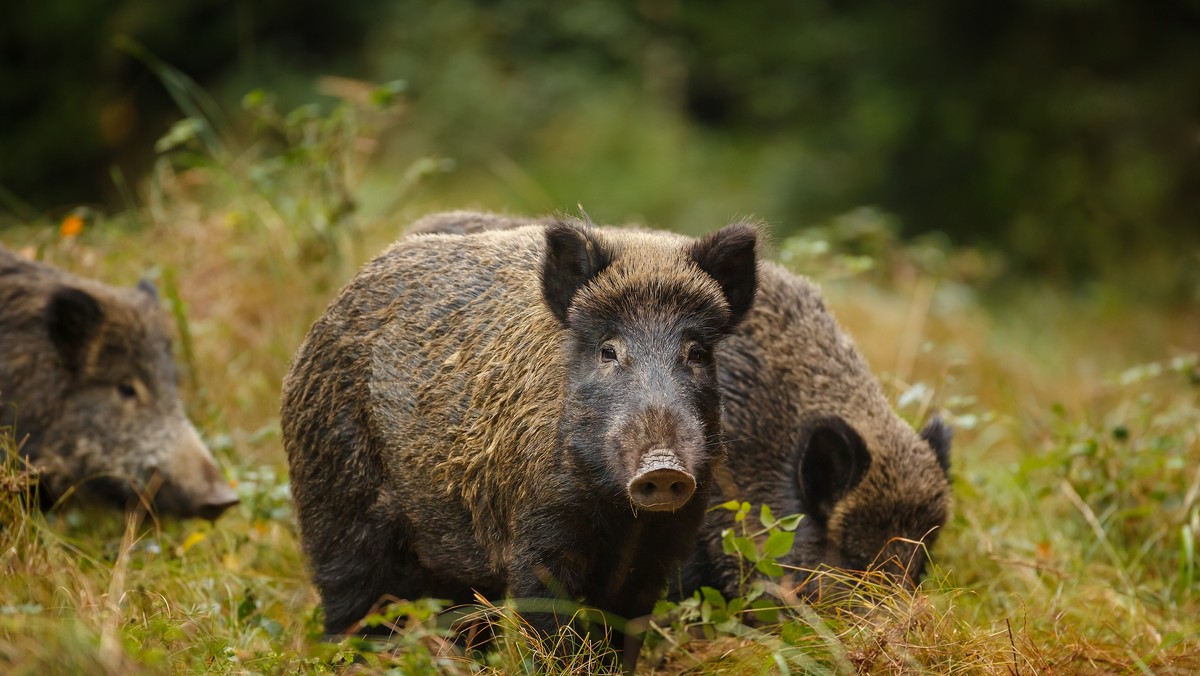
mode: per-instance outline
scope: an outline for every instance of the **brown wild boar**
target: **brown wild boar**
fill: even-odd
[[[951,430],[938,419],[931,420],[918,435],[894,413],[864,359],[824,305],[819,289],[806,279],[767,261],[760,263],[759,295],[752,310],[717,351],[728,453],[727,467],[719,472],[712,499],[714,506],[731,498],[771,507],[776,516],[804,513],[792,551],[779,562],[801,570],[798,577],[802,582],[810,571],[826,567],[855,571],[881,569],[910,585],[922,578],[928,553],[949,515],[951,492],[948,477]],[[721,531],[734,526],[732,513],[715,509],[704,522],[700,546],[682,571],[674,594],[687,594],[701,586],[716,587],[729,597],[741,591],[739,560],[723,552]],[[409,232],[458,234],[516,227],[545,220],[483,213],[455,212],[431,216],[414,223]],[[820,590],[820,578],[814,578],[804,591],[812,595]]]
[[[39,472],[39,496],[44,508],[68,496],[125,507],[152,491],[154,507],[163,513],[214,519],[239,501],[184,411],[178,392],[169,317],[160,307],[154,287],[143,281],[136,289],[119,289],[34,262],[0,247],[0,426],[12,429],[20,451]]]
[[[281,420],[301,535],[331,634],[360,631],[356,623],[384,597],[438,597],[469,604],[477,592],[496,601],[502,597],[578,600],[623,619],[646,615],[696,541],[715,469],[723,455],[715,352],[752,306],[756,285],[756,229],[736,223],[697,241],[646,233],[603,233],[576,221],[559,220],[548,225],[466,235],[406,236],[361,270],[313,326],[284,381]],[[544,636],[566,617],[537,611],[525,617]]]

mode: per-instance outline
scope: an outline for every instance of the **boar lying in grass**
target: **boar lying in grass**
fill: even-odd
[[[775,515],[804,514],[792,550],[778,562],[799,571],[796,575],[810,597],[820,592],[822,578],[807,573],[823,567],[854,571],[879,570],[910,586],[922,578],[929,551],[949,514],[951,493],[948,477],[951,430],[935,417],[917,434],[894,413],[861,354],[825,307],[818,289],[810,281],[765,261],[760,266],[758,299],[750,312],[717,351],[728,455],[727,466],[719,472],[712,499],[714,505],[732,499],[771,507]],[[682,571],[676,594],[688,594],[701,586],[712,586],[731,597],[741,592],[745,564],[722,550],[722,531],[735,526],[732,512],[714,509],[705,521],[698,550]],[[457,234],[518,227],[543,221],[486,213],[456,212],[428,216],[409,228],[409,237],[422,233]],[[623,232],[625,228],[603,228],[603,232]]]
[[[238,500],[185,413],[178,394],[176,365],[173,360],[169,317],[159,306],[155,289],[146,281],[134,289],[119,289],[34,262],[0,247],[0,427],[9,427],[19,445],[19,452],[39,473],[39,498],[44,508],[68,497],[126,507],[150,497],[155,508],[162,513],[215,519]]]
[[[281,418],[301,536],[323,604],[328,634],[357,632],[358,621],[382,599],[432,596],[469,604],[475,596],[577,600],[626,620],[646,615],[697,540],[714,474],[723,456],[716,354],[721,342],[751,309],[756,289],[756,229],[734,224],[698,241],[651,233],[601,232],[578,222],[560,220],[546,225],[458,235],[407,236],[361,270],[312,327],[284,381]],[[569,620],[569,611],[523,614],[542,637]],[[629,668],[638,655],[625,653]]]

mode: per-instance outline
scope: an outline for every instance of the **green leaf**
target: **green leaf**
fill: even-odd
[[[753,562],[758,562],[761,557],[752,539],[745,537],[732,537],[732,543],[738,554],[747,560]]]
[[[771,559],[764,558],[756,562],[755,566],[758,571],[770,577],[781,577],[784,573],[784,568]]]
[[[752,506],[747,502],[742,502],[739,506],[737,512],[735,516],[735,521],[740,523],[744,521],[750,510]]]
[[[735,616],[743,610],[746,605],[746,600],[741,597],[735,597],[728,602],[727,611],[730,616]]]
[[[726,601],[721,593],[714,588],[706,586],[700,588],[699,592],[704,602],[714,608],[724,609],[726,606]]]
[[[770,529],[777,523],[773,516],[771,508],[767,504],[763,504],[760,509],[760,521],[764,528]]]
[[[734,537],[734,533],[733,529],[727,529],[722,530],[722,546],[723,552],[727,555],[733,555],[737,552],[733,541]]]
[[[750,604],[754,612],[755,618],[761,623],[768,625],[774,625],[778,623],[779,617],[779,604],[775,600],[762,598],[754,601]]]
[[[795,531],[804,516],[803,514],[794,514],[783,518],[778,521],[778,527],[785,531]]]
[[[795,533],[787,531],[772,531],[768,537],[763,547],[763,553],[764,557],[769,557],[773,559],[777,559],[787,554],[792,548],[795,538]]]

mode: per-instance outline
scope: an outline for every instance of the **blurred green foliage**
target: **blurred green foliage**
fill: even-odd
[[[1011,273],[1048,275],[1065,281],[1121,273],[1131,259],[1151,262],[1155,290],[1191,297],[1200,286],[1200,49],[1200,3],[1190,0],[1139,3],[1051,0],[982,4],[938,0],[913,5],[875,1],[722,3],[671,0],[544,2],[532,0],[382,0],[328,4],[205,0],[42,3],[14,0],[0,29],[0,146],[0,195],[10,211],[39,211],[59,204],[110,198],[108,163],[128,163],[130,175],[178,115],[145,67],[113,46],[114,35],[129,35],[165,62],[194,77],[229,108],[254,86],[303,100],[296,85],[320,74],[408,83],[406,123],[387,139],[393,157],[451,156],[464,180],[482,176],[507,185],[504,205],[515,211],[584,206],[599,220],[643,219],[688,231],[710,230],[718,220],[750,212],[768,218],[782,236],[870,205],[887,216],[905,236],[934,231],[1004,253]]]

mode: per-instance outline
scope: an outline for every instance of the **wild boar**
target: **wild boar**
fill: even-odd
[[[649,233],[603,233],[576,221],[561,220],[545,225],[466,235],[415,235],[404,238],[363,268],[317,320],[296,355],[283,387],[281,419],[301,537],[324,608],[328,634],[361,630],[356,624],[382,597],[437,597],[468,604],[477,592],[492,600],[504,597],[578,600],[625,619],[646,615],[696,541],[716,467],[723,457],[716,350],[752,307],[756,286],[756,229],[736,223],[695,242]],[[525,616],[543,636],[566,619],[553,613]]]
[[[39,498],[46,507],[68,496],[125,507],[152,493],[153,506],[163,513],[214,519],[239,501],[185,413],[178,391],[176,366],[172,354],[171,323],[152,285],[144,281],[135,289],[120,289],[23,258],[0,247],[0,427],[9,427],[20,445],[19,451],[39,472]]]
[[[825,306],[819,290],[811,281],[764,260],[759,267],[759,293],[753,309],[718,349],[719,378],[723,395],[728,457],[713,493],[713,506],[730,499],[770,506],[776,515],[804,514],[792,551],[778,561],[800,571],[799,579],[822,567],[854,571],[883,570],[910,586],[922,578],[929,552],[949,515],[951,496],[949,478],[951,429],[935,417],[917,435],[890,407],[879,384],[853,342]],[[673,584],[674,595],[687,595],[701,586],[716,587],[729,597],[740,593],[742,563],[722,550],[722,531],[734,526],[733,513],[714,509],[701,529],[701,545]],[[520,227],[546,220],[484,213],[455,212],[430,216],[415,223],[408,232],[460,234]],[[822,577],[813,577],[805,590],[810,596],[820,591]],[[605,227],[604,232],[621,232],[629,229]]]

